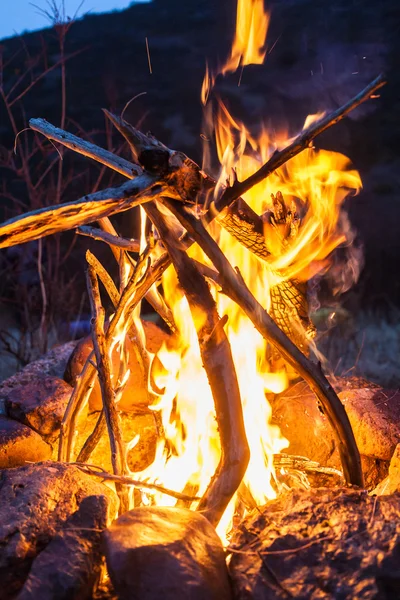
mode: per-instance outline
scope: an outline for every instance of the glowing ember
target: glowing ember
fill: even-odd
[[[212,233],[232,265],[238,267],[245,281],[261,304],[269,309],[271,305],[271,291],[282,282],[304,282],[327,267],[330,253],[348,239],[347,222],[341,211],[343,201],[350,190],[357,191],[361,185],[358,173],[351,169],[347,158],[337,153],[309,148],[291,160],[245,194],[244,199],[255,212],[263,215],[266,250],[265,260],[261,260],[216,224],[212,226]],[[152,378],[157,387],[165,391],[150,408],[161,412],[165,437],[160,439],[155,460],[140,476],[170,488],[202,496],[220,459],[220,445],[211,392],[201,360],[196,332],[186,299],[179,287],[175,271],[170,267],[163,276],[164,299],[172,310],[179,332],[179,346],[172,349],[163,346],[153,363]],[[251,456],[240,494],[245,494],[259,504],[276,495],[270,481],[274,475],[273,456],[288,445],[278,428],[270,423],[271,409],[266,399],[266,392],[279,393],[287,387],[290,375],[284,365],[273,360],[270,349],[237,305],[215,289],[214,293],[220,316],[227,315],[228,321],[225,327],[231,346],[238,377]],[[232,115],[213,89],[217,77],[252,63],[259,64],[264,60],[269,16],[264,12],[263,0],[238,0],[236,33],[230,58],[216,75],[207,70],[202,89],[202,100],[205,107],[205,132],[207,140],[214,139],[221,167],[215,193],[216,197],[232,177],[234,168],[240,181],[255,172],[276,150],[291,142],[285,133],[272,136],[264,128],[258,137],[251,136],[245,125]],[[238,502],[234,497],[220,525],[221,537],[228,530]],[[177,500],[160,494],[146,496],[143,492],[143,501],[174,505]],[[207,262],[200,250],[193,245],[189,254],[200,261]],[[307,117],[305,126],[320,115]],[[145,239],[145,226],[142,222],[142,240]],[[293,326],[301,328],[301,323],[297,320]],[[124,334],[119,332],[118,343]]]

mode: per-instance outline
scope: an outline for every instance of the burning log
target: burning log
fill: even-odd
[[[202,512],[214,526],[218,524],[230,501],[240,484],[248,466],[249,458],[249,451],[244,424],[240,392],[229,341],[224,331],[224,320],[219,317],[214,300],[206,282],[191,259],[187,255],[183,249],[179,248],[162,215],[155,206],[149,205],[146,211],[159,233],[165,245],[187,299],[196,328],[203,364],[212,392],[221,444],[221,458],[214,476],[196,510]]]
[[[264,338],[272,343],[287,361],[307,382],[321,403],[338,440],[340,454],[346,481],[363,487],[363,478],[359,454],[350,423],[346,413],[337,395],[319,367],[314,366],[279,328],[265,310],[257,301],[247,287],[239,272],[234,270],[217,244],[204,227],[185,207],[180,206],[165,197],[162,202],[169,208],[199,245],[217,269],[223,292],[233,299],[244,311]]]

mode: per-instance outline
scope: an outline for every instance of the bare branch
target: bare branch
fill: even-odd
[[[125,211],[131,208],[152,200],[154,196],[158,194],[162,188],[156,181],[154,177],[144,174],[132,181],[127,182],[118,187],[107,189],[87,195],[75,201],[35,210],[13,218],[0,225],[0,248],[3,248],[35,240],[45,236],[77,227],[115,213]]]
[[[247,191],[267,177],[278,168],[308,147],[309,147],[313,139],[330,127],[337,123],[358,106],[368,99],[380,88],[386,84],[385,77],[381,74],[374,80],[362,91],[340,108],[326,115],[311,125],[297,136],[292,143],[283,149],[274,153],[270,159],[257,171],[242,182],[236,181],[233,186],[225,189],[222,195],[215,203],[215,210],[220,211],[247,192]]]
[[[38,118],[34,118],[29,121],[30,128],[41,133],[49,139],[60,143],[64,146],[78,153],[93,159],[109,167],[115,171],[131,179],[142,174],[142,170],[140,166],[132,163],[90,142],[86,141],[51,124],[44,119]]]
[[[193,238],[199,245],[217,269],[224,292],[239,305],[263,337],[274,345],[283,357],[307,382],[321,403],[337,440],[344,473],[347,482],[363,487],[363,477],[359,453],[347,414],[337,395],[320,369],[312,363],[280,329],[266,311],[254,297],[246,285],[239,272],[235,271],[217,244],[198,219],[185,207],[163,197],[163,202],[179,220]]]

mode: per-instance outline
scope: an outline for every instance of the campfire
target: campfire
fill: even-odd
[[[386,83],[381,75],[337,111],[306,116],[302,131],[296,137],[273,133],[261,125],[256,133],[246,127],[246,115],[233,115],[218,91],[217,79],[235,72],[239,82],[245,66],[265,61],[269,17],[261,0],[238,0],[236,33],[229,59],[215,71],[207,67],[201,94],[204,111],[203,130],[204,161],[201,167],[180,151],[170,149],[152,135],[141,133],[120,116],[104,112],[130,146],[131,162],[39,119],[31,119],[30,128],[51,140],[100,163],[126,177],[126,183],[84,196],[76,201],[45,208],[12,219],[0,226],[0,247],[4,248],[70,229],[109,246],[119,266],[119,277],[116,282],[92,252],[88,251],[86,273],[92,316],[91,344],[62,420],[58,444],[58,462],[76,464],[84,473],[115,487],[119,500],[118,515],[142,507],[183,507],[202,514],[217,531],[225,546],[230,544],[235,526],[255,509],[276,498],[288,487],[284,480],[291,469],[299,473],[318,473],[363,488],[363,475],[360,456],[346,410],[324,373],[315,340],[315,329],[309,317],[308,282],[329,268],[334,249],[348,245],[353,237],[343,206],[345,198],[361,189],[361,179],[346,156],[313,147],[315,138],[377,92]],[[308,385],[330,425],[340,453],[342,472],[283,452],[290,444],[271,418],[270,399],[288,389],[300,376]],[[123,433],[126,400],[153,415],[159,432],[152,462],[139,471],[131,470],[127,456],[142,440],[138,429],[126,444]],[[169,332],[155,352],[149,350],[140,308],[145,297]],[[140,206],[140,239],[121,237],[111,216]],[[94,427],[82,438],[82,423],[95,386],[100,386],[102,402]],[[109,438],[112,473],[101,464],[92,465],[91,457],[104,434]],[[106,312],[107,301],[114,307]]]

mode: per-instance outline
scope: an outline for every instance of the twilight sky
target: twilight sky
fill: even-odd
[[[49,22],[44,15],[40,14],[37,8],[31,4],[35,4],[43,9],[48,9],[48,4],[47,0],[0,0],[0,40],[27,31],[38,29],[42,29],[49,26]],[[85,0],[78,14],[81,16],[88,12],[96,13],[122,9],[126,8],[133,3],[132,0]],[[65,15],[73,17],[82,0],[64,0],[65,6]],[[61,6],[62,0],[55,0],[57,5]],[[145,2],[150,0],[135,0]]]

